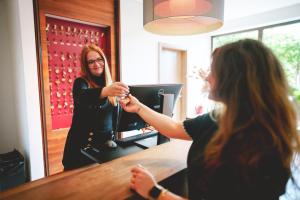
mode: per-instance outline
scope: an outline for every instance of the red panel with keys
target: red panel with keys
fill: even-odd
[[[46,33],[47,37],[49,84],[50,90],[50,98],[52,125],[52,130],[70,127],[72,120],[74,104],[73,105],[72,89],[73,83],[76,77],[80,76],[80,53],[84,45],[93,43],[99,46],[103,50],[107,57],[109,64],[110,62],[110,32],[109,27],[105,27],[94,25],[87,23],[82,23],[50,17],[46,17]]]

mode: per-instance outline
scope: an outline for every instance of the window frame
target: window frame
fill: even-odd
[[[237,31],[227,33],[219,34],[211,36],[211,53],[213,50],[213,39],[217,37],[229,35],[243,33],[253,31],[258,31],[258,41],[261,41],[262,43],[263,35],[263,30],[266,29],[282,26],[289,25],[297,23],[300,23],[300,19],[296,19],[298,20],[294,20],[286,22],[279,23],[270,25],[264,26],[253,28]]]

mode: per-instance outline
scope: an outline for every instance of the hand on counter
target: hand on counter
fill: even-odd
[[[139,194],[145,198],[149,198],[149,192],[152,187],[157,184],[157,183],[152,174],[146,169],[140,165],[136,166],[131,169],[132,176],[131,177],[130,187],[134,190]]]

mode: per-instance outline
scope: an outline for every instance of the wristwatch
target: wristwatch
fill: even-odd
[[[154,185],[149,192],[149,196],[155,199],[157,199],[161,193],[163,188],[162,186],[158,185]]]

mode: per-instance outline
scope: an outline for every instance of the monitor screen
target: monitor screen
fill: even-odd
[[[161,107],[163,93],[164,94],[173,94],[174,96],[174,102],[172,106],[172,110],[174,109],[175,103],[181,90],[182,86],[182,84],[155,84],[151,85],[135,85],[129,86],[130,90],[130,93],[134,96],[141,102],[150,108],[158,112],[162,113],[162,105]],[[141,128],[145,128],[147,125],[137,114],[133,113],[129,113],[123,110],[122,111],[120,115],[117,131],[122,132],[141,129]]]

